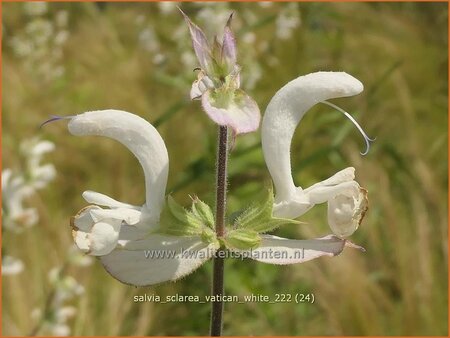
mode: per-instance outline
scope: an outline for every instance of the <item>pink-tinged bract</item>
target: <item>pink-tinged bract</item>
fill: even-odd
[[[216,101],[210,91],[205,92],[202,97],[202,107],[211,119],[219,125],[225,125],[231,127],[236,135],[239,134],[252,132],[258,129],[260,121],[260,112],[258,106],[254,100],[244,92],[238,89],[234,94],[234,99],[229,101],[228,105],[221,107],[217,105]]]

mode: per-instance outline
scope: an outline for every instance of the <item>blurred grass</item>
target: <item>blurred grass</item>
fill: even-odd
[[[297,183],[306,186],[323,179],[349,165],[356,167],[358,181],[369,190],[370,210],[362,226],[351,239],[367,248],[365,255],[348,249],[338,258],[320,260],[296,266],[278,267],[247,261],[229,260],[226,266],[226,292],[235,295],[314,292],[316,304],[266,303],[226,304],[224,334],[232,335],[448,335],[447,155],[448,67],[447,3],[298,3],[302,23],[288,40],[278,39],[275,33],[276,18],[287,3],[278,3],[266,8],[254,3],[232,3],[219,6],[235,10],[239,38],[252,31],[255,35],[254,43],[239,42],[241,58],[254,49],[250,62],[261,66],[262,76],[250,92],[263,110],[273,94],[284,84],[299,75],[319,70],[343,70],[360,79],[365,85],[365,92],[357,97],[335,100],[362,124],[370,136],[377,138],[368,156],[361,157],[362,141],[350,122],[326,106],[316,107],[305,116],[293,139],[293,172]],[[3,233],[3,248],[25,261],[26,269],[21,275],[3,278],[3,335],[20,335],[29,332],[33,325],[30,315],[33,308],[42,307],[48,290],[47,274],[51,267],[61,265],[71,241],[68,218],[85,205],[80,193],[89,188],[134,204],[142,203],[144,194],[143,176],[137,162],[124,147],[105,139],[72,137],[61,122],[38,130],[37,126],[51,114],[70,115],[89,110],[115,108],[139,114],[156,125],[167,145],[171,164],[168,187],[178,201],[188,203],[188,194],[196,194],[208,202],[213,202],[214,165],[216,129],[200,110],[199,104],[188,100],[189,86],[195,75],[180,62],[180,50],[189,48],[189,41],[177,39],[175,32],[183,23],[177,11],[164,15],[156,4],[130,4],[54,3],[48,6],[50,17],[60,10],[68,10],[70,36],[63,50],[64,76],[47,81],[38,73],[24,67],[25,60],[14,53],[9,42],[31,19],[23,13],[23,3],[7,3],[3,5],[3,51],[2,154],[4,167],[18,167],[17,148],[22,139],[40,135],[56,143],[57,150],[46,158],[57,167],[58,179],[29,202],[39,207],[40,223],[22,235]],[[196,295],[209,294],[211,269],[210,262],[180,282],[154,287],[136,289],[121,284],[108,276],[98,262],[89,268],[69,271],[86,287],[86,294],[75,304],[80,311],[72,323],[74,335],[204,335],[208,333],[209,305],[194,303],[156,304],[133,302],[133,295],[146,293]],[[264,182],[270,180],[259,145],[260,134],[241,136],[231,157],[229,212],[243,207],[262,191]],[[293,238],[308,238],[327,233],[324,206],[317,206],[301,219],[311,224],[298,228],[279,229],[276,234]],[[146,23],[153,25],[166,61],[161,64],[151,63],[152,55],[139,46],[137,18],[143,15]],[[181,5],[192,16],[209,5],[186,4]],[[269,46],[260,53],[258,47],[267,42]]]

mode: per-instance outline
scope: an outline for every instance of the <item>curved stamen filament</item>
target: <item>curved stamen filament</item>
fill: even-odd
[[[369,152],[370,146],[370,142],[374,142],[377,138],[373,138],[373,139],[368,136],[367,135],[362,128],[358,123],[350,114],[334,104],[327,101],[322,101],[321,103],[325,104],[337,110],[342,113],[353,123],[364,138],[366,145],[366,149],[364,152],[360,152],[361,155],[365,155]]]
[[[70,119],[74,117],[73,115],[69,116],[63,116],[51,115],[51,118],[43,122],[39,127],[40,130],[44,125],[45,125],[49,123],[63,119]]]

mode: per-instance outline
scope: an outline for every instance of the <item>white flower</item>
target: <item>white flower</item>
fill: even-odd
[[[53,23],[45,19],[36,19],[26,24],[25,30],[28,35],[33,38],[34,43],[38,46],[42,46],[48,42],[54,33],[54,28]]]
[[[176,9],[178,4],[178,2],[172,1],[162,1],[157,3],[158,8],[161,13],[166,16],[172,13],[177,10]]]
[[[57,45],[62,45],[66,42],[69,37],[69,32],[66,30],[61,30],[55,35],[54,39],[54,43]],[[58,54],[60,55],[62,54],[62,50],[58,49]]]
[[[14,257],[10,256],[6,256],[2,257],[2,268],[1,266],[2,271],[2,275],[14,275],[18,274],[23,271],[24,267],[23,262],[20,260]]]
[[[70,263],[76,266],[84,267],[89,266],[93,263],[93,257],[86,255],[80,251],[76,245],[75,244],[70,247],[68,254]]]
[[[57,309],[56,314],[56,321],[60,323],[65,323],[65,322],[76,314],[76,308],[72,306],[64,306],[62,307]]]
[[[180,58],[184,68],[187,69],[192,69],[196,66],[197,60],[194,54],[193,54],[189,51],[185,51],[181,53]]]
[[[161,53],[158,53],[153,56],[152,61],[155,65],[159,65],[163,63],[166,59],[166,57],[165,55]]]
[[[32,208],[25,208],[23,205],[25,199],[34,193],[33,187],[26,183],[24,178],[21,176],[13,176],[13,172],[9,169],[4,169],[2,172],[2,209],[3,213],[2,218],[3,222],[3,226],[7,229],[19,232],[26,228],[30,227],[36,224],[39,217],[36,209]]]
[[[72,301],[76,297],[81,296],[85,291],[84,287],[80,284],[72,277],[66,274],[66,264],[61,267],[55,267],[50,270],[48,274],[49,281],[52,288],[44,308],[36,308],[31,311],[31,317],[37,323],[34,332],[46,336],[66,336],[70,335],[71,331],[68,321],[78,313],[76,308],[67,304],[68,301]],[[72,247],[69,252],[74,251]]]
[[[25,200],[36,192],[36,190],[44,188],[55,177],[56,173],[53,164],[48,164],[42,165],[40,162],[44,154],[54,149],[54,144],[48,141],[43,141],[36,138],[24,140],[21,144],[20,149],[26,160],[27,167],[25,173],[15,173],[10,169],[4,169],[2,172],[2,192],[3,202],[2,207],[3,213],[2,217],[5,228],[16,231],[20,231],[37,223],[39,217],[36,208],[25,208],[24,205]]]
[[[147,52],[154,53],[158,52],[160,49],[160,44],[153,28],[153,27],[149,26],[141,31],[138,38],[141,45]]]
[[[83,294],[85,290],[83,286],[76,281],[73,277],[61,274],[61,268],[54,267],[50,270],[48,274],[49,282],[54,286],[55,290],[52,307],[59,308],[63,302],[72,299],[76,296],[79,296]]]
[[[203,25],[206,33],[209,34],[218,34],[218,39],[222,39],[223,37],[220,33],[223,27],[221,22],[226,22],[230,14],[229,4],[225,2],[217,2],[213,6],[205,7],[203,3],[201,8],[196,14],[195,19]]]
[[[261,1],[257,3],[260,5],[258,6],[261,6],[263,8],[269,8],[273,6],[273,2],[267,1]]]
[[[61,10],[57,12],[55,16],[55,22],[58,27],[62,28],[67,26],[68,22],[68,12],[65,10]]]
[[[291,3],[286,6],[283,9],[277,17],[276,22],[276,36],[280,39],[285,40],[291,37],[293,31],[301,24],[301,20],[297,5],[296,3]]]
[[[217,248],[216,244],[203,242],[201,236],[190,236],[182,237],[168,236],[154,233],[158,227],[160,214],[164,206],[169,163],[167,151],[164,142],[155,128],[142,118],[127,112],[115,110],[104,110],[84,113],[71,118],[68,127],[71,133],[78,136],[93,135],[104,136],[115,140],[123,144],[136,156],[144,171],[146,191],[146,200],[144,205],[136,206],[117,201],[105,195],[91,191],[84,191],[83,196],[87,202],[94,204],[82,209],[71,221],[75,243],[85,253],[99,257],[106,270],[114,277],[125,283],[140,286],[149,285],[180,278],[194,270],[211,257]],[[162,256],[150,257],[146,254],[150,249]],[[205,253],[184,257],[185,250],[198,253]]]
[[[293,135],[296,128],[306,111],[316,104],[329,99],[356,95],[364,89],[362,83],[353,77],[343,72],[317,72],[300,77],[290,82],[278,91],[271,100],[266,110],[262,124],[262,142],[264,157],[276,189],[276,194],[274,203],[273,216],[283,218],[297,218],[312,208],[316,204],[328,202],[328,219],[330,227],[334,234],[325,237],[309,240],[292,240],[269,235],[261,235],[262,240],[260,246],[251,252],[245,251],[252,258],[263,262],[275,264],[290,264],[304,262],[325,255],[337,255],[347,246],[363,249],[343,238],[351,235],[358,227],[367,209],[367,191],[359,186],[354,179],[354,168],[347,168],[340,171],[331,177],[306,189],[295,185],[291,173],[290,148]]]
[[[29,177],[29,184],[35,189],[41,189],[48,185],[48,183],[54,179],[56,175],[55,167],[51,164],[42,165],[41,162],[42,158],[45,154],[53,151],[55,147],[53,142],[44,140],[42,141],[36,138],[32,139],[26,140],[21,143],[21,151],[27,159],[27,174]]]
[[[13,49],[16,55],[20,57],[25,57],[29,55],[33,52],[33,44],[28,40],[22,39],[17,37],[13,37],[10,41],[11,46]]]
[[[24,10],[27,15],[32,16],[39,16],[45,14],[47,11],[47,3],[43,1],[35,1],[33,2],[25,2],[24,5]]]
[[[69,336],[70,334],[70,328],[68,325],[64,324],[55,324],[51,325],[48,325],[48,327],[46,329],[50,331],[52,335],[57,336]]]

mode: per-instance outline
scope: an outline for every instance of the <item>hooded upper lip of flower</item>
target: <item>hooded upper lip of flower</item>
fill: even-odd
[[[337,173],[331,177],[306,189],[295,186],[291,172],[290,149],[292,138],[295,130],[305,113],[314,105],[329,99],[357,95],[363,90],[363,84],[358,80],[345,72],[317,72],[301,76],[287,84],[277,92],[270,102],[266,110],[262,124],[262,145],[265,160],[276,189],[274,208],[274,215],[280,217],[295,218],[300,216],[319,203],[328,202],[328,214],[329,224],[335,234],[340,237],[347,237],[355,231],[360,223],[367,209],[367,191],[359,186],[354,179],[354,168],[349,167]],[[368,144],[369,138],[363,133]]]
[[[140,286],[155,284],[169,280],[175,280],[193,271],[211,256],[206,254],[186,258],[182,256],[183,250],[214,253],[217,248],[212,243],[204,243],[199,236],[177,237],[151,233],[157,228],[161,211],[164,206],[169,162],[166,147],[160,135],[152,125],[143,119],[131,113],[115,110],[103,110],[88,112],[72,117],[68,125],[69,132],[78,136],[91,135],[104,136],[115,140],[123,144],[136,156],[144,171],[146,191],[146,201],[142,207],[117,201],[105,195],[91,191],[84,191],[83,196],[87,202],[95,204],[87,206],[71,219],[74,240],[78,247],[86,253],[100,257],[105,268],[112,276],[125,283]],[[169,251],[176,251],[176,255],[150,259],[144,255],[144,250]],[[98,206],[103,206],[109,209],[105,209]]]
[[[201,98],[203,108],[210,118],[219,125],[231,127],[235,134],[246,133],[254,131],[259,127],[260,119],[260,113],[257,103],[240,88],[240,68],[237,64],[237,57],[236,40],[231,29],[231,21],[234,14],[231,14],[224,29],[223,40],[221,44],[216,37],[211,47],[208,42],[204,32],[190,20],[188,16],[180,9],[188,25],[194,50],[200,66],[197,79],[193,83],[190,93],[191,99],[197,99]]]

